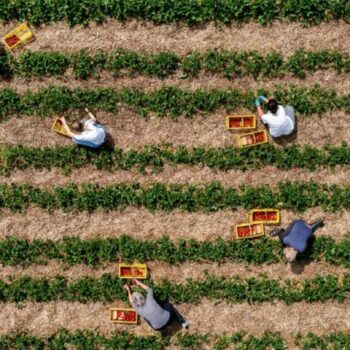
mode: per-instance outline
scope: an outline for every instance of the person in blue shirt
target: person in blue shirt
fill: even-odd
[[[307,224],[304,220],[298,220],[294,221],[286,230],[282,229],[276,229],[269,234],[273,237],[278,235],[284,247],[283,251],[285,260],[290,264],[294,261],[299,253],[303,253],[307,248],[311,238],[312,238],[317,228],[324,226],[323,220],[318,220],[311,224]]]
[[[64,117],[60,118],[60,120],[68,136],[72,138],[72,141],[76,144],[87,147],[92,148],[98,148],[104,144],[106,140],[107,136],[105,127],[98,123],[95,116],[86,108],[84,109],[88,114],[89,118],[84,119],[80,121],[75,121],[72,125],[73,132],[68,125]]]

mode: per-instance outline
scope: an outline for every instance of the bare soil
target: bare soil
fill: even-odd
[[[339,331],[347,331],[350,326],[349,318],[350,306],[348,302],[342,304],[329,302],[308,304],[303,302],[294,304],[288,306],[283,303],[244,304],[230,305],[223,303],[215,305],[207,300],[203,300],[197,305],[182,304],[176,306],[179,310],[190,323],[190,332],[208,333],[222,335],[226,333],[231,334],[235,332],[245,331],[252,334],[260,335],[267,330],[278,332],[286,339],[290,349],[297,349],[293,343],[297,333],[313,332],[319,335]],[[64,302],[32,303],[28,302],[18,305],[8,303],[1,305],[0,318],[7,321],[1,326],[0,334],[9,334],[17,330],[28,331],[37,336],[46,336],[54,333],[63,328],[74,330],[84,329],[99,332],[107,337],[115,330],[127,330],[138,335],[146,336],[155,334],[143,320],[139,326],[130,326],[113,324],[109,323],[109,307],[124,306],[127,304],[111,304],[93,303],[85,304]]]
[[[225,122],[226,111],[219,111],[214,114],[202,116],[198,115],[191,118],[182,117],[175,120],[168,118],[155,117],[143,118],[131,111],[123,108],[116,115],[96,111],[100,121],[107,124],[107,128],[116,146],[126,149],[138,149],[145,145],[166,143],[170,143],[175,146],[182,145],[189,147],[209,146],[214,147],[224,147],[236,144],[235,133],[226,131]],[[298,118],[295,140],[288,138],[278,141],[282,145],[293,143],[303,145],[307,144],[314,147],[320,147],[326,144],[338,145],[343,141],[350,140],[350,131],[348,127],[350,120],[350,115],[342,111],[333,111],[321,116],[315,115]],[[20,118],[12,118],[2,123],[0,131],[0,138],[3,143],[18,144],[35,147],[52,147],[58,145],[72,145],[70,140],[52,132],[51,128],[54,118],[24,117]],[[264,128],[259,121],[258,128]],[[269,141],[277,144],[275,140]]]
[[[207,272],[213,275],[229,278],[236,276],[243,278],[256,278],[263,277],[280,280],[290,279],[300,281],[318,276],[332,275],[341,276],[349,272],[349,269],[342,267],[330,265],[324,262],[313,262],[305,264],[305,262],[298,261],[294,263],[291,270],[284,262],[268,265],[254,265],[234,263],[229,262],[220,264],[216,263],[192,262],[186,262],[177,266],[157,261],[152,261],[147,264],[152,280],[158,283],[165,279],[175,283],[184,283],[189,279],[199,280],[205,278],[205,273]],[[104,273],[116,274],[117,264],[113,263],[107,263],[100,267],[96,268],[89,267],[83,264],[70,267],[56,261],[49,261],[48,265],[31,265],[26,268],[18,266],[12,267],[2,267],[0,273],[0,279],[8,281],[10,276],[29,276],[33,278],[52,278],[58,275],[64,276],[72,281],[85,276],[98,278]]]
[[[333,170],[329,169],[323,169],[313,172],[303,169],[297,169],[285,170],[270,166],[265,167],[259,170],[252,170],[246,171],[234,170],[222,171],[206,167],[196,166],[181,165],[171,166],[167,165],[160,172],[154,173],[151,167],[145,176],[136,168],[129,170],[117,170],[112,172],[95,170],[92,166],[74,170],[68,175],[63,174],[60,169],[46,170],[48,169],[38,170],[34,169],[18,170],[12,172],[10,176],[0,176],[0,182],[10,184],[14,183],[18,184],[25,183],[29,183],[38,187],[50,188],[52,184],[64,186],[74,182],[76,184],[92,183],[104,186],[110,185],[121,182],[139,183],[143,185],[147,185],[154,182],[158,182],[168,184],[186,184],[203,185],[215,181],[219,181],[224,187],[238,187],[245,183],[248,183],[253,186],[268,185],[273,188],[276,188],[279,182],[294,181],[312,181],[323,184],[328,184],[341,185],[348,182],[347,181],[350,176],[350,169],[338,167]]]
[[[118,47],[122,47],[133,50],[157,51],[170,50],[180,54],[184,54],[191,51],[202,51],[216,48],[246,50],[257,50],[267,53],[274,50],[279,50],[285,55],[291,54],[296,48],[304,48],[308,50],[335,49],[345,52],[349,52],[350,44],[348,39],[350,32],[348,24],[342,21],[333,21],[310,27],[303,27],[298,23],[278,22],[264,26],[254,23],[240,25],[224,26],[218,28],[213,24],[203,25],[196,28],[190,28],[180,24],[160,25],[133,20],[122,23],[114,20],[108,20],[102,25],[91,23],[88,27],[76,26],[71,28],[64,22],[32,28],[37,39],[25,47],[33,50],[64,51],[75,51],[83,48],[91,52],[99,49],[112,50]],[[0,25],[0,30],[3,35],[15,26],[14,21]]]
[[[123,211],[83,213],[64,213],[60,211],[56,211],[50,214],[43,210],[32,208],[23,213],[12,213],[6,210],[0,212],[0,238],[10,235],[17,237],[31,239],[47,239],[58,240],[65,236],[77,236],[83,239],[91,237],[115,237],[126,234],[138,239],[151,239],[166,235],[175,240],[179,238],[201,240],[214,240],[218,237],[228,240],[232,240],[232,225],[249,221],[247,211],[241,209],[235,212],[224,210],[213,213],[193,213],[176,211],[169,213],[159,211],[152,213],[147,210],[130,207]],[[350,212],[324,213],[318,208],[313,208],[300,215],[282,209],[281,214],[282,221],[281,225],[285,227],[295,219],[301,217],[310,222],[324,217],[325,227],[318,230],[317,234],[328,235],[337,240],[341,240],[347,234],[350,223]]]

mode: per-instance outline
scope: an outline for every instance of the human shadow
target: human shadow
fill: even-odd
[[[293,143],[296,141],[298,132],[298,124],[297,119],[295,125],[293,132],[289,135],[276,138],[272,137],[272,140],[277,144],[281,146],[285,146],[288,144]]]
[[[303,253],[298,255],[296,261],[294,261],[291,265],[291,269],[292,273],[300,275],[304,270],[306,266],[312,262],[313,248],[316,240],[315,236],[313,236],[309,239],[307,249]]]

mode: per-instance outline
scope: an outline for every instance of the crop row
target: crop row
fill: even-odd
[[[167,185],[159,183],[152,183],[146,186],[142,186],[137,183],[121,183],[102,187],[96,184],[83,184],[79,186],[72,184],[65,186],[54,186],[51,190],[32,186],[27,184],[15,185],[0,184],[0,208],[16,211],[24,210],[30,205],[49,210],[60,209],[66,212],[72,211],[121,210],[129,206],[144,207],[151,211],[160,210],[169,212],[173,210],[213,212],[224,209],[235,210],[239,208],[249,209],[262,207],[281,208],[301,212],[307,209],[320,206],[327,211],[340,211],[350,208],[350,185],[339,186],[335,185],[318,184],[313,182],[280,182],[274,190],[269,185],[255,186],[241,186],[237,188],[232,187],[224,188],[218,181],[201,186],[175,184]]]
[[[220,336],[208,334],[194,333],[180,333],[175,337],[171,338],[163,334],[156,336],[138,336],[128,332],[124,331],[115,332],[108,338],[96,332],[80,330],[74,332],[63,329],[56,333],[45,337],[37,337],[25,332],[0,336],[0,350],[18,350],[27,349],[50,350],[71,349],[108,350],[112,349],[125,350],[165,350],[168,345],[176,346],[180,350],[204,350],[209,342],[214,350],[238,349],[243,350],[287,350],[284,340],[279,333],[267,332],[258,337],[241,332],[230,335]],[[298,334],[295,338],[295,343],[301,350],[308,350],[345,349],[350,346],[350,333],[337,332],[319,336],[312,333],[302,334]]]
[[[256,79],[263,77],[281,77],[288,73],[303,79],[307,73],[313,73],[318,70],[332,69],[340,73],[350,73],[350,56],[334,50],[308,51],[298,48],[289,58],[284,58],[280,52],[274,51],[268,54],[264,55],[256,51],[241,51],[209,50],[205,52],[192,52],[184,56],[180,56],[168,51],[157,53],[149,53],[133,51],[120,48],[110,53],[99,51],[92,56],[85,50],[73,53],[31,51],[27,50],[19,54],[17,59],[11,54],[0,56],[0,77],[9,78],[16,76],[25,77],[62,76],[70,68],[75,78],[87,79],[92,77],[97,78],[102,71],[108,71],[116,77],[125,76],[134,76],[139,74],[161,78],[167,77],[179,71],[181,78],[198,76],[201,71],[222,76],[230,80],[242,76],[251,76]]]
[[[125,235],[115,238],[95,238],[83,240],[77,237],[65,237],[59,241],[37,239],[30,241],[13,237],[7,237],[0,241],[0,263],[4,266],[11,266],[18,265],[27,266],[31,264],[45,264],[51,259],[57,259],[68,265],[83,264],[91,266],[98,266],[108,262],[128,261],[133,262],[161,261],[171,264],[177,264],[190,261],[199,262],[216,262],[220,263],[232,261],[255,264],[269,264],[282,261],[282,245],[277,241],[265,237],[254,240],[240,240],[226,241],[220,238],[212,242],[180,239],[176,243],[166,236],[151,240],[138,240]],[[350,237],[336,243],[332,238],[325,236],[317,236],[310,249],[300,256],[300,260],[323,260],[328,263],[336,265],[342,265],[350,269]]]
[[[187,0],[106,0],[102,1],[92,0],[82,0],[78,2],[74,0],[50,1],[36,0],[28,0],[16,1],[12,0],[0,4],[0,20],[13,20],[28,21],[35,25],[65,20],[71,25],[80,24],[87,25],[91,20],[100,23],[111,17],[121,21],[134,18],[159,23],[184,22],[189,25],[195,25],[212,21],[229,25],[232,21],[245,22],[254,20],[263,24],[283,19],[313,23],[335,19],[350,20],[350,7],[347,0],[320,0],[316,1],[302,0],[277,1],[271,0],[222,0],[214,2],[210,0],[195,1]]]
[[[349,95],[338,96],[334,90],[323,89],[316,85],[310,88],[296,87],[292,85],[287,89],[277,86],[274,92],[264,89],[260,89],[256,91],[235,89],[218,90],[214,89],[207,90],[198,89],[194,91],[180,89],[176,87],[166,86],[154,91],[146,92],[136,88],[124,88],[118,91],[111,88],[83,89],[84,88],[71,89],[65,86],[56,86],[40,89],[36,92],[30,91],[23,95],[18,94],[15,90],[7,88],[0,90],[0,115],[3,119],[15,114],[48,116],[57,113],[62,113],[74,110],[82,111],[84,107],[112,112],[116,112],[120,105],[126,106],[145,117],[150,111],[159,116],[169,115],[175,117],[180,115],[191,116],[197,113],[212,112],[222,109],[231,111],[240,108],[246,108],[253,111],[255,96],[262,94],[275,96],[280,103],[293,105],[298,114],[322,113],[336,109],[342,109],[350,113],[350,99]]]
[[[161,171],[165,164],[175,165],[184,164],[193,166],[198,165],[220,170],[239,169],[243,171],[250,169],[260,169],[266,166],[274,166],[280,169],[302,168],[313,171],[321,167],[329,167],[333,169],[336,165],[348,167],[350,163],[350,147],[344,142],[341,146],[327,145],[320,149],[304,146],[293,145],[282,148],[269,144],[254,148],[240,148],[229,146],[222,148],[200,147],[188,148],[184,146],[174,147],[170,145],[155,145],[145,146],[141,149],[126,151],[117,147],[113,150],[103,149],[95,151],[80,147],[73,147],[35,148],[23,146],[11,146],[3,145],[0,149],[0,173],[7,175],[17,168],[22,170],[28,168],[43,169],[60,168],[66,175],[73,169],[91,166],[98,170],[114,171],[119,169],[128,170],[136,167],[144,174],[149,167],[154,171]]]
[[[239,277],[228,278],[206,274],[199,280],[188,279],[186,283],[178,284],[164,280],[156,286],[151,280],[145,282],[152,286],[160,300],[169,300],[175,303],[198,303],[202,297],[216,302],[224,300],[230,303],[257,302],[269,302],[282,301],[287,304],[304,301],[309,303],[314,302],[323,302],[327,300],[342,302],[348,298],[350,290],[350,273],[339,277],[334,275],[318,276],[312,279],[306,279],[302,281],[286,280],[281,281],[262,277],[243,279]],[[56,276],[49,279],[45,278],[32,278],[27,276],[19,277],[9,276],[9,282],[0,281],[0,302],[21,302],[25,301],[44,302],[59,300],[84,303],[91,302],[100,302],[127,301],[127,296],[123,287],[126,281],[108,274],[102,274],[100,278],[93,278],[86,276],[69,282],[64,276]]]

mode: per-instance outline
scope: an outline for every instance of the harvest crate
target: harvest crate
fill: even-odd
[[[147,265],[145,264],[119,264],[118,267],[118,274],[120,278],[125,279],[134,279],[132,278],[141,279],[146,279],[147,277]]]
[[[138,322],[138,316],[135,310],[131,308],[111,308],[110,311],[110,322],[114,323],[131,324],[137,324]]]
[[[245,115],[227,115],[226,118],[226,128],[230,130],[254,129],[256,128],[256,116],[253,114],[247,114]]]
[[[6,47],[11,50],[18,46],[19,45],[24,43],[33,37],[33,34],[29,28],[28,28],[27,24],[23,23],[3,37],[2,40]]]
[[[54,122],[51,129],[56,132],[64,136],[68,137],[68,136],[65,129],[64,128],[62,122],[57,118]]]
[[[266,143],[268,142],[268,139],[267,134],[265,130],[259,130],[257,131],[240,135],[237,135],[237,139],[238,147],[242,148],[243,147],[255,146],[256,145]]]
[[[277,209],[254,209],[249,212],[249,221],[253,223],[254,222],[262,222],[266,224],[279,224],[280,222],[280,211]]]
[[[247,223],[236,225],[235,224],[234,231],[234,235],[236,239],[252,238],[265,235],[264,226],[262,222],[256,222],[254,223]]]

